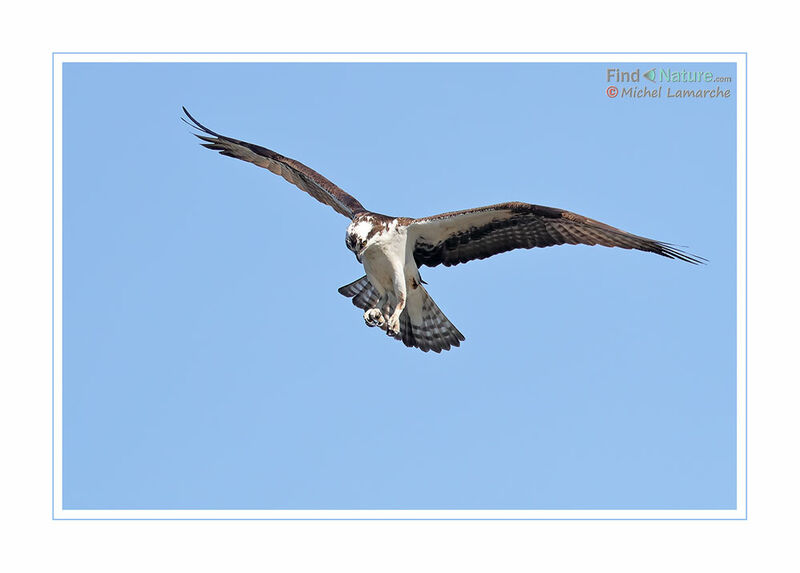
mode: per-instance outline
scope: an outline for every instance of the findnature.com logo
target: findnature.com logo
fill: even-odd
[[[606,94],[611,98],[660,98],[665,97],[672,100],[689,98],[702,99],[731,98],[731,88],[724,89],[719,85],[711,86],[707,84],[729,84],[734,80],[729,76],[718,76],[713,71],[677,70],[666,68],[652,68],[644,72],[638,68],[634,70],[624,70],[617,68],[606,68],[606,80],[610,85],[606,89]],[[655,85],[651,86],[631,85],[618,86],[617,84],[640,84],[643,79]],[[669,84],[686,84],[699,84],[688,88],[674,86]]]

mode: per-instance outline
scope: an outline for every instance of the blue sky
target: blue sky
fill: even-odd
[[[628,100],[606,96],[606,69],[634,64],[585,64],[66,64],[64,68],[63,334],[64,508],[71,509],[725,509],[735,507],[736,397],[735,100]],[[181,104],[211,129],[268,147],[304,162],[356,196],[367,208],[391,215],[418,216],[511,200],[562,207],[642,235],[679,244],[711,261],[701,267],[624,250],[571,246],[518,251],[452,268],[422,269],[430,294],[467,339],[458,349],[438,355],[407,348],[363,324],[361,312],[335,290],[364,273],[343,242],[347,220],[267,171],[202,149],[179,118]],[[678,64],[682,68],[736,77],[732,64]]]

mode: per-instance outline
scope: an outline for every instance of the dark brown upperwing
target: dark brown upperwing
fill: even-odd
[[[184,118],[180,118],[192,127],[201,131],[206,135],[194,134],[204,142],[203,147],[218,151],[223,155],[250,162],[260,167],[266,168],[306,192],[319,201],[332,207],[338,212],[352,220],[358,213],[367,212],[360,202],[320,174],[298,161],[283,156],[266,148],[218,134],[198,122],[184,107],[183,110],[189,121]]]
[[[483,259],[500,253],[519,248],[545,247],[563,244],[575,244],[598,245],[645,251],[695,264],[703,263],[705,259],[684,252],[670,244],[631,234],[598,221],[564,210],[517,202],[513,202],[442,214],[414,220],[408,227],[409,240],[414,240],[414,255],[417,265],[436,266],[440,264],[450,266],[476,259]]]

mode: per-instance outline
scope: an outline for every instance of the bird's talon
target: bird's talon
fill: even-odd
[[[386,329],[389,336],[395,336],[399,334],[400,327],[398,318],[391,318],[387,321],[387,325]]]
[[[367,326],[372,327],[379,326],[383,329],[385,322],[385,320],[381,312],[377,309],[368,309],[364,314],[364,319]]]

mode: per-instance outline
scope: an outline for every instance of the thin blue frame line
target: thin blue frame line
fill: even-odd
[[[747,331],[749,323],[748,310],[748,244],[748,196],[747,192],[748,188],[748,147],[747,143],[748,137],[748,107],[749,103],[747,90],[748,84],[748,77],[747,54],[745,51],[745,153],[744,164],[745,174],[745,287],[745,355],[744,359],[745,365],[745,437],[745,482],[744,486],[745,490],[745,520],[748,516],[748,489],[749,485],[748,472],[748,381],[747,377],[748,367],[748,340]]]
[[[743,517],[732,517],[710,518],[699,517],[655,518],[638,517],[624,518],[612,518],[608,517],[586,518],[555,517],[549,518],[462,518],[458,517],[448,518],[379,518],[375,517],[353,518],[332,517],[328,518],[277,518],[255,517],[191,517],[187,518],[167,517],[150,517],[146,518],[122,517],[53,517],[52,521],[748,521],[747,515]]]
[[[51,520],[56,521],[260,521],[744,521],[748,520],[748,488],[749,484],[748,463],[748,382],[747,376],[748,356],[748,263],[748,185],[748,101],[747,52],[739,52],[51,52],[51,59]],[[447,54],[598,54],[736,54],[745,56],[745,266],[745,453],[745,514],[743,518],[59,518],[55,517],[54,440],[54,292],[54,187],[55,183],[54,164],[55,145],[54,134],[54,108],[55,104],[54,89],[55,56],[70,54],[249,54]]]
[[[55,52],[51,57],[51,515],[55,519],[55,503],[54,458],[55,445],[54,438],[54,373],[55,369],[54,360],[54,298],[55,294],[54,285],[54,191],[55,175],[54,171],[55,149],[54,129],[55,85],[54,86],[55,79],[54,75],[55,69]]]
[[[201,52],[53,52],[53,54],[66,55],[101,55],[105,54],[112,55],[124,54],[129,55],[156,55],[160,54],[167,55],[187,55],[191,54],[200,55],[214,54],[233,55],[355,55],[478,55],[528,55],[554,55],[558,54],[569,55],[591,54],[595,55],[620,54],[635,55],[639,54],[660,55],[672,54],[683,55],[737,54],[746,56],[747,52],[246,52]]]

